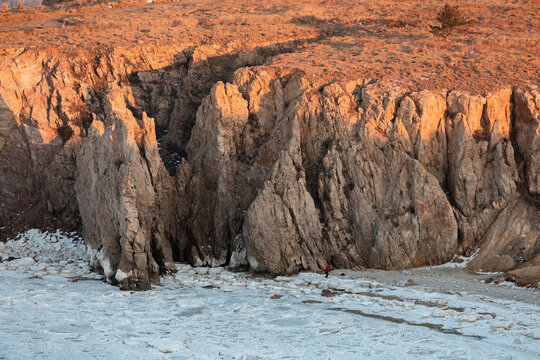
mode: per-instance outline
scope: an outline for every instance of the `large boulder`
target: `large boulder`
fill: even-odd
[[[491,226],[477,255],[468,265],[469,271],[502,272],[507,271],[526,266],[536,265],[540,258],[540,212],[536,206],[524,200],[520,199],[514,201],[500,213],[497,219]]]

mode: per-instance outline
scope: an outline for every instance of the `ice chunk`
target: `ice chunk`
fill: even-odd
[[[463,313],[460,317],[459,315],[459,319],[464,322],[476,322],[479,318],[478,314],[474,313],[468,313],[464,314]]]
[[[24,257],[24,258],[12,260],[13,261],[8,262],[8,266],[10,267],[14,267],[29,266],[35,264],[35,260],[33,258],[29,257]]]
[[[446,318],[451,316],[455,313],[454,312],[453,310],[443,310],[437,309],[432,312],[432,316],[438,318]]]
[[[490,324],[493,329],[503,329],[508,330],[514,326],[514,322],[513,321],[501,320],[493,320],[495,321],[491,321]]]
[[[118,269],[116,273],[115,278],[118,282],[120,282],[128,278],[132,275],[132,273],[131,271],[127,273],[124,272],[120,269]]]
[[[157,349],[162,353],[171,353],[178,352],[180,348],[172,346],[164,346]],[[151,0],[148,2],[152,2]]]

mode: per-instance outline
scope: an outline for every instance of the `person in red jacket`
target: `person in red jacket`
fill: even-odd
[[[330,264],[328,264],[325,269],[326,278],[328,278],[329,272],[335,270],[333,269],[332,269]]]

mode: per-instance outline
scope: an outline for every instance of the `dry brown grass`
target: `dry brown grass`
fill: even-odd
[[[151,4],[143,0],[75,0],[69,3],[51,7],[25,7],[24,11],[0,12],[0,50],[36,47],[71,54],[76,49],[92,52],[120,48],[153,48],[157,53],[176,46],[179,52],[186,47],[206,44],[237,52],[248,52],[254,47],[296,40],[309,40],[299,51],[274,57],[269,63],[282,67],[297,67],[325,79],[333,75],[368,79],[377,78],[401,78],[411,83],[411,88],[465,88],[472,91],[474,86],[488,89],[504,84],[527,81],[539,82],[540,41],[536,35],[539,30],[540,14],[534,0],[511,2],[504,0],[459,0],[460,8],[467,16],[478,20],[469,31],[456,31],[444,41],[430,33],[430,26],[442,26],[435,18],[446,0],[409,0],[405,1],[385,0],[328,0],[324,1],[300,0],[241,0],[226,2],[222,0],[156,0]]]
[[[436,20],[442,25],[438,26],[431,26],[431,32],[435,35],[441,36],[445,38],[458,29],[463,30],[476,22],[476,20],[468,18],[461,9],[459,5],[453,5],[446,2],[443,7],[439,10]]]

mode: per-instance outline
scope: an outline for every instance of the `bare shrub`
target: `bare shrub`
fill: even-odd
[[[446,36],[450,34],[453,30],[457,28],[462,27],[473,24],[476,21],[467,17],[463,14],[458,5],[452,5],[447,3],[438,11],[437,19],[442,25],[438,27],[432,27],[432,32],[437,35],[441,35]]]
[[[441,24],[442,29],[449,28],[459,26],[468,25],[474,23],[474,20],[468,18],[464,16],[459,8],[459,5],[451,5],[447,3],[442,7],[438,14],[437,19]]]
[[[2,6],[2,11],[7,11],[9,8],[9,4],[7,3],[3,3]]]
[[[22,2],[18,2],[17,5],[17,9],[23,9],[24,7],[24,3]]]

